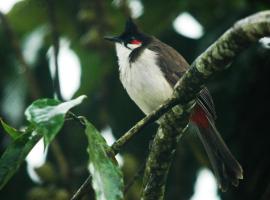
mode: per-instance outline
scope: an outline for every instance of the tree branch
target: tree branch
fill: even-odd
[[[264,11],[251,16],[239,21],[231,28],[227,31],[211,46],[194,61],[190,68],[177,83],[175,87],[174,96],[179,100],[179,104],[165,114],[160,121],[161,125],[154,139],[150,153],[147,162],[144,176],[142,198],[144,200],[160,200],[164,199],[165,185],[169,168],[180,136],[182,135],[189,121],[189,114],[193,107],[197,96],[206,81],[218,71],[223,70],[231,63],[234,58],[238,55],[252,43],[265,36],[270,36],[270,11]]]
[[[31,71],[29,66],[25,60],[22,53],[20,43],[9,23],[7,18],[6,18],[5,14],[0,11],[0,21],[2,24],[7,37],[11,44],[11,46],[13,49],[16,57],[19,63],[28,86],[31,96],[32,99],[36,99],[41,96],[38,87],[37,81],[35,78],[35,77]]]
[[[57,26],[57,22],[54,10],[54,4],[53,0],[46,0],[48,8],[47,7],[49,20],[50,25],[52,38],[53,48],[54,61],[55,69],[55,75],[53,78],[53,85],[56,96],[59,100],[63,101],[63,100],[60,87],[59,72],[58,58],[59,50],[59,32]]]

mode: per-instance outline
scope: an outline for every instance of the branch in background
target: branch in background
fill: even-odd
[[[3,26],[4,29],[7,37],[10,42],[13,49],[16,57],[19,63],[21,68],[22,68],[22,72],[25,77],[30,93],[32,99],[34,100],[41,96],[38,87],[38,83],[25,60],[22,53],[20,43],[10,25],[5,15],[0,11],[0,21]]]
[[[107,24],[106,19],[108,19],[105,8],[105,4],[104,0],[95,0],[93,1],[94,7],[94,8],[96,11],[97,18],[96,18],[98,21],[97,25],[98,24],[99,24],[97,28],[98,28],[98,31],[100,35],[104,35],[105,33],[106,28],[107,30]]]
[[[54,55],[53,61],[54,59],[55,73],[53,79],[53,85],[55,94],[57,99],[61,100],[59,101],[64,101],[61,92],[59,76],[59,66],[58,62],[59,46],[59,33],[58,29],[54,2],[56,1],[50,0],[46,0],[47,4],[48,15],[51,32],[52,41],[53,47],[53,57]],[[58,143],[57,140],[53,141],[51,147],[52,151],[56,158],[56,160],[60,169],[60,173],[63,180],[69,182],[70,180],[70,169],[68,163],[66,159],[59,143]]]
[[[250,45],[254,42],[258,41],[262,37],[270,35],[270,11],[264,11],[246,18],[238,22],[226,32],[211,46],[195,60],[191,67],[178,82],[175,87],[174,96],[179,99],[180,104],[164,115],[161,120],[161,125],[154,139],[147,162],[144,176],[142,198],[144,200],[164,200],[165,185],[169,169],[176,147],[178,141],[189,121],[189,113],[193,106],[198,93],[202,88],[204,83],[213,75],[217,72],[226,68],[233,60],[239,54]]]
[[[66,159],[64,155],[60,145],[58,141],[56,139],[51,142],[51,146],[50,146],[54,156],[55,156],[56,161],[58,166],[59,166],[60,176],[63,180],[64,182],[68,180],[69,180],[69,167]]]
[[[129,4],[128,0],[123,0],[121,1],[120,2],[120,7],[125,17],[127,18],[131,16],[131,12],[130,8],[128,4]]]
[[[262,193],[262,198],[261,196],[260,200],[268,200],[270,196],[270,181],[267,186],[265,191]]]
[[[55,74],[53,78],[53,82],[54,90],[55,93],[57,98],[62,101],[63,101],[63,99],[61,93],[59,77],[59,67],[58,63],[59,45],[59,32],[57,26],[57,22],[55,14],[54,3],[53,5],[54,1],[52,0],[46,0],[48,5],[47,11],[48,9],[48,14],[51,31],[53,47],[54,62],[55,68]]]
[[[127,193],[134,183],[140,178],[141,178],[144,172],[145,165],[145,161],[144,161],[139,168],[139,169],[136,173],[126,185],[124,189],[124,194],[128,194]]]

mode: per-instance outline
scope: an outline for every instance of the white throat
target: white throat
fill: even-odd
[[[139,107],[145,114],[148,114],[155,109],[160,105],[167,99],[172,95],[173,89],[167,81],[164,76],[157,64],[158,54],[146,48],[139,57],[132,63],[129,62],[129,56],[133,49],[138,47],[134,46],[130,46],[127,49],[123,44],[116,43],[116,49],[118,60],[120,75],[120,79],[124,87],[131,98]]]

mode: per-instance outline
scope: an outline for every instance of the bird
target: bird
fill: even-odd
[[[114,42],[118,61],[120,76],[120,80],[123,86],[130,97],[141,110],[147,115],[159,107],[163,103],[173,95],[174,86],[177,82],[190,67],[188,63],[181,54],[177,52],[174,48],[162,42],[155,37],[142,32],[130,17],[126,23],[124,31],[120,36],[105,36],[104,39]],[[243,179],[243,170],[240,164],[235,158],[225,143],[215,125],[216,115],[215,107],[210,93],[206,86],[199,93],[196,100],[196,104],[189,119],[190,123],[197,127],[197,133],[205,149],[211,164],[220,189],[225,192],[231,184],[237,187],[240,179]]]

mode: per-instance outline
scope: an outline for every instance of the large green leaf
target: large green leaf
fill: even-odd
[[[89,165],[89,169],[92,176],[92,184],[95,191],[96,196],[97,200],[119,200],[123,199],[123,179],[121,170],[118,166],[116,161],[110,151],[110,147],[109,147],[104,139],[94,126],[85,119],[84,120],[86,127],[85,131],[88,138],[89,145],[88,146],[88,153],[90,158]]]
[[[32,133],[26,133],[20,136],[10,144],[6,150],[3,154],[0,159],[0,188],[1,190],[8,181],[14,174],[18,169],[30,151],[41,138],[42,137],[41,135],[34,132]]]
[[[64,123],[65,115],[69,109],[81,103],[86,97],[84,95],[72,100],[62,103],[57,100],[53,99],[40,99],[31,104],[26,110],[25,113],[26,116],[28,121],[35,126],[37,132],[42,134],[44,136],[45,142],[47,145],[51,142],[62,127]]]

